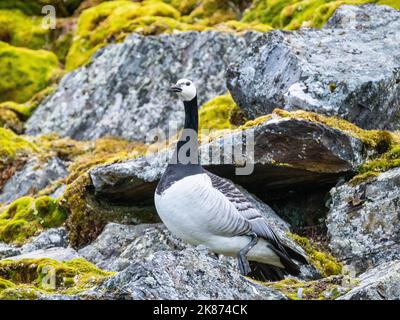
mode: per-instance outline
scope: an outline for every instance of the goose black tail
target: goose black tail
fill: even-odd
[[[251,272],[248,276],[256,280],[265,282],[272,281],[278,281],[284,279],[285,275],[287,275],[287,273],[284,269],[270,265],[252,261],[249,261],[250,265],[252,271]]]
[[[292,259],[296,260],[304,264],[308,264],[307,259],[300,253],[291,248],[286,246],[282,246],[283,251],[271,246],[271,248],[278,256],[284,268],[280,268],[275,266],[252,261],[250,261],[250,265],[252,272],[248,275],[256,280],[263,281],[278,281],[283,279],[287,275],[299,276],[300,272],[300,267]]]

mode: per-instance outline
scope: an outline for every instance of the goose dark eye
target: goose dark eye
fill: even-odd
[[[186,82],[186,86],[190,86],[191,83],[190,82]]]

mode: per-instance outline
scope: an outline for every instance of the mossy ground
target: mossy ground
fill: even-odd
[[[87,261],[79,258],[68,261],[60,262],[50,259],[40,259],[4,260],[0,261],[0,300],[32,300],[44,295],[55,294],[72,295],[81,293],[99,284],[109,277],[114,273],[103,271]]]
[[[0,242],[17,244],[18,245],[22,244],[42,230],[48,228],[58,227],[62,225],[67,216],[66,211],[59,206],[57,200],[46,196],[35,199],[31,197],[23,197],[13,202],[4,209],[0,210]]]
[[[326,278],[313,281],[303,281],[293,278],[289,278],[276,282],[264,284],[275,289],[283,293],[287,297],[292,300],[334,300],[349,291],[356,283],[356,281],[348,277],[340,276],[331,276]]]

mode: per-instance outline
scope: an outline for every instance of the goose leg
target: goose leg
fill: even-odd
[[[246,256],[249,251],[257,244],[258,240],[258,238],[256,234],[253,233],[249,235],[251,237],[251,241],[244,247],[239,251],[237,256],[238,262],[238,266],[239,270],[242,275],[246,275],[250,273],[251,269],[248,261]]]

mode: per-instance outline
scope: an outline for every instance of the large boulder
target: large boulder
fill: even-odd
[[[201,162],[204,167],[215,173],[232,180],[264,199],[266,193],[275,191],[314,188],[336,183],[339,177],[344,176],[354,171],[363,160],[365,146],[362,141],[345,132],[330,127],[324,124],[303,119],[281,117],[275,114],[272,117],[261,123],[243,131],[239,130],[201,146]],[[99,195],[120,199],[141,201],[152,199],[157,182],[164,171],[171,154],[171,150],[167,150],[123,162],[100,166],[90,171],[90,175],[95,192]],[[254,149],[251,144],[247,144],[248,149],[242,148],[238,150],[232,146],[242,146],[247,138],[254,139]],[[245,162],[250,170],[236,171]],[[218,155],[225,155],[223,162]]]
[[[346,294],[340,297],[339,300],[400,300],[400,260],[394,260],[380,265],[361,275],[358,279],[361,282],[354,288]]]
[[[188,248],[181,251],[160,251],[150,256],[144,261],[133,263],[123,271],[108,280],[101,286],[81,295],[82,298],[99,299],[201,299],[251,299],[282,300],[286,299],[284,295],[275,290],[244,278],[237,272],[215,255],[211,255],[205,248]]]
[[[235,101],[248,117],[252,118],[269,113],[276,107],[292,110],[299,109],[330,115],[337,115],[367,129],[373,128],[400,129],[399,115],[400,107],[400,45],[400,11],[384,6],[371,5],[357,6],[342,5],[335,13],[322,30],[304,29],[297,31],[272,31],[254,41],[248,50],[242,51],[241,56],[228,72],[228,87]]]
[[[350,183],[332,189],[331,193],[332,199],[331,207],[326,222],[331,248],[335,256],[350,266],[357,274],[385,262],[400,258],[400,168],[395,168],[381,174],[376,178],[354,185]]]
[[[201,93],[198,102],[203,103],[213,97],[226,93],[226,68],[243,50],[261,34],[251,33],[241,36],[230,33],[211,32],[195,32],[145,37],[133,34],[121,44],[113,44],[102,49],[95,54],[92,63],[70,73],[63,78],[57,90],[51,97],[41,104],[26,125],[26,132],[32,135],[56,132],[63,136],[68,136],[78,139],[94,139],[107,135],[117,136],[129,139],[144,140],[148,132],[155,128],[166,130],[171,123],[183,124],[183,108],[176,96],[168,92],[168,88],[180,78],[187,77],[195,80]]]

